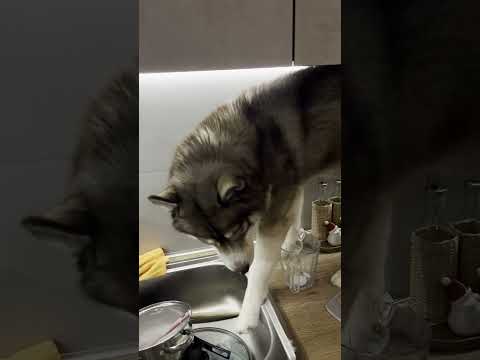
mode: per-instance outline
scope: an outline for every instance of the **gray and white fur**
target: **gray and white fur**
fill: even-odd
[[[341,66],[308,67],[269,83],[249,90],[234,101],[218,108],[199,124],[177,147],[170,170],[168,185],[161,193],[148,197],[152,202],[170,207],[173,225],[178,231],[192,235],[206,243],[216,246],[230,270],[245,272],[249,269],[249,279],[238,327],[241,333],[257,325],[260,307],[267,295],[269,278],[273,268],[279,259],[282,242],[287,246],[295,240],[303,201],[303,184],[314,175],[327,169],[338,171],[341,158]]]

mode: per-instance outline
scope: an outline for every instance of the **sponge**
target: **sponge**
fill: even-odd
[[[31,359],[40,360],[61,360],[61,357],[55,344],[53,341],[46,341],[29,347],[21,350],[7,358],[1,360],[33,360]]]
[[[139,279],[144,280],[152,278],[161,276],[165,274],[167,269],[166,266],[168,259],[164,252],[162,248],[157,248],[139,256]]]

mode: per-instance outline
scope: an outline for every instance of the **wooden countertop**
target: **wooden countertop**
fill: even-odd
[[[305,290],[297,294],[292,294],[286,286],[283,272],[280,267],[276,268],[272,277],[270,292],[286,322],[287,332],[290,338],[292,338],[297,349],[297,359],[302,360],[339,360],[341,356],[340,343],[341,345],[340,323],[336,320],[326,311],[325,306],[328,301],[341,290],[330,284],[330,277],[340,268],[341,258],[340,252],[333,254],[320,254],[317,270],[315,284],[311,289]]]

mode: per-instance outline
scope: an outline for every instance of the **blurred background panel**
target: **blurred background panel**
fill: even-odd
[[[74,260],[69,252],[64,249],[47,246],[20,227],[20,219],[25,215],[45,210],[62,198],[73,148],[77,141],[79,126],[89,101],[121,69],[134,63],[138,54],[138,1],[91,0],[79,1],[48,0],[42,1],[6,0],[0,2],[0,41],[2,48],[0,59],[0,99],[1,117],[0,142],[0,196],[2,200],[0,206],[0,288],[0,319],[3,331],[0,337],[0,358],[22,348],[47,339],[54,339],[62,352],[75,352],[108,346],[116,346],[137,341],[137,320],[119,311],[97,303],[88,298],[78,286],[78,276]],[[132,207],[134,217],[137,209]]]

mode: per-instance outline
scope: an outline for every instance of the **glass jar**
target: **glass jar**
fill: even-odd
[[[296,246],[289,250],[281,248],[281,262],[285,275],[286,282],[288,287],[292,293],[297,293],[301,291],[312,287],[314,284],[320,246],[320,241],[315,238],[309,230],[300,229]]]

